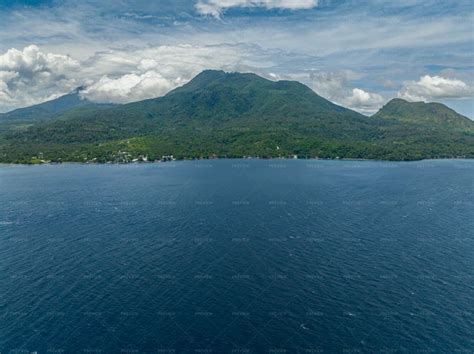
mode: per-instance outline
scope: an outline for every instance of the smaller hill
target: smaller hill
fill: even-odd
[[[432,128],[437,127],[442,129],[472,131],[474,130],[474,122],[444,105],[439,103],[410,102],[397,98],[390,101],[377,112],[373,117],[384,120],[393,120],[398,122],[419,125],[423,125]]]
[[[0,115],[0,124],[16,124],[41,122],[51,120],[56,116],[72,109],[79,108],[83,108],[87,107],[90,108],[102,106],[112,106],[110,105],[105,105],[94,103],[81,97],[80,92],[83,87],[79,87],[70,93],[53,100],[36,105],[28,107],[17,109],[13,111],[1,114]]]

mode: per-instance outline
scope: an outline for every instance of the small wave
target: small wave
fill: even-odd
[[[357,314],[350,312],[345,312],[344,314],[347,316],[352,317],[356,317],[357,315]]]

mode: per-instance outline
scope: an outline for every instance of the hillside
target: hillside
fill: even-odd
[[[474,140],[473,121],[465,122],[465,117],[450,115],[448,119],[438,112],[423,115],[421,120],[409,114],[411,104],[404,108],[407,114],[398,116],[391,103],[371,118],[329,102],[301,83],[289,81],[270,81],[253,74],[227,73],[220,71],[204,71],[187,84],[170,92],[164,97],[103,109],[75,109],[64,112],[51,121],[38,123],[21,132],[9,132],[0,137],[0,160],[4,162],[28,162],[40,159],[55,161],[105,161],[126,162],[143,155],[151,159],[159,159],[164,155],[173,155],[178,158],[225,157],[238,157],[249,156],[268,157],[291,156],[331,158],[354,158],[406,160],[443,157],[474,156]]]
[[[71,110],[81,108],[93,109],[101,107],[102,108],[107,108],[115,105],[106,105],[94,103],[80,97],[81,88],[80,87],[67,94],[50,101],[28,107],[17,109],[13,111],[5,113],[0,113],[0,130],[5,130],[10,128],[20,127],[24,125],[28,126],[37,123],[55,119],[58,115]]]
[[[418,125],[428,126],[452,130],[473,130],[473,123],[470,119],[459,114],[453,110],[440,103],[409,102],[402,99],[393,99],[380,109],[373,117],[383,119],[394,120],[402,123]]]

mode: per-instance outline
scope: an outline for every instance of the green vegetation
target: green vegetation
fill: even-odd
[[[427,158],[474,157],[474,122],[439,104],[410,103],[397,99],[390,102],[372,117],[367,117],[327,101],[302,84],[288,81],[271,82],[253,74],[226,73],[219,71],[204,71],[186,85],[171,92],[164,97],[120,106],[102,107],[89,106],[70,109],[46,121],[22,121],[20,125],[10,125],[0,133],[0,162],[29,163],[40,161],[112,162],[129,162],[146,156],[150,160],[156,160],[165,155],[173,155],[177,158],[242,157],[249,156],[266,158],[298,156],[312,158],[350,158],[396,160],[411,160]]]

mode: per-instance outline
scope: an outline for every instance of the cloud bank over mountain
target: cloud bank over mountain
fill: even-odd
[[[255,72],[270,79],[292,79],[304,82],[320,95],[336,103],[366,114],[371,114],[380,108],[389,98],[353,85],[364,76],[351,70],[334,72],[314,71],[298,75],[278,75],[270,71],[275,65],[275,52],[253,46],[243,45],[234,45],[194,46],[190,45],[158,46],[135,51],[113,50],[102,52],[82,61],[73,58],[67,55],[43,52],[34,44],[20,50],[12,48],[0,56],[0,106],[7,109],[35,104],[61,95],[81,85],[87,87],[80,93],[83,97],[94,102],[107,103],[125,103],[163,96],[171,90],[188,82],[200,72],[206,69],[222,69],[228,71]],[[412,101],[427,101],[446,98],[464,98],[473,96],[473,88],[461,80],[425,75],[418,81],[410,81],[399,91],[398,96]]]
[[[189,80],[203,69],[223,69],[228,71],[253,72],[268,78],[299,80],[330,100],[369,115],[391,98],[400,97],[412,100],[439,100],[474,118],[472,89],[474,80],[472,61],[474,6],[473,1],[442,2],[434,0],[415,0],[391,2],[375,0],[161,0],[159,6],[148,0],[84,0],[80,2],[69,0],[12,0],[0,4],[0,21],[2,28],[0,35],[0,112],[41,102],[68,92],[81,84],[87,86],[84,96],[92,100],[123,103],[162,95]]]

